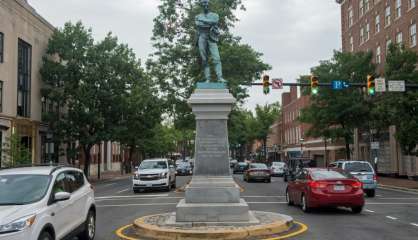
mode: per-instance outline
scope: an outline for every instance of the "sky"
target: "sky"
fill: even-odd
[[[263,53],[263,60],[272,66],[272,70],[266,73],[272,78],[281,78],[286,82],[295,82],[299,75],[310,74],[310,68],[318,65],[320,60],[331,59],[334,50],[341,50],[341,33],[340,6],[333,0],[243,0],[247,10],[236,12],[240,20],[233,30],[234,34],[242,37],[243,43],[248,43],[257,51]],[[45,19],[57,27],[62,27],[67,20],[74,22],[81,20],[85,26],[92,28],[95,39],[100,40],[110,31],[116,35],[120,41],[129,45],[143,62],[153,50],[150,39],[152,35],[153,20],[158,13],[159,0],[60,0],[27,0]],[[289,90],[272,90],[269,95],[264,95],[261,86],[249,87],[250,96],[243,107],[252,110],[258,104],[262,105],[279,101],[282,92]]]

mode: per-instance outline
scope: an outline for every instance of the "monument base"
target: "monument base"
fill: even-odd
[[[205,176],[194,176],[185,193],[186,198],[180,201],[176,208],[176,222],[249,222],[250,220],[248,204],[244,200],[240,198],[240,189],[230,176]]]

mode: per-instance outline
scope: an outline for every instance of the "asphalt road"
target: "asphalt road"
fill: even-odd
[[[309,228],[307,232],[292,239],[315,240],[376,240],[418,240],[418,194],[383,189],[379,189],[375,198],[366,198],[367,203],[364,212],[358,215],[353,214],[347,209],[320,209],[308,214],[302,212],[298,207],[286,205],[284,193],[286,185],[281,178],[273,178],[271,183],[247,183],[242,181],[242,175],[234,175],[235,180],[245,189],[241,194],[253,210],[276,212],[292,216],[295,220],[306,224]],[[175,207],[179,200],[184,197],[184,193],[157,191],[133,194],[130,188],[131,184],[130,179],[120,179],[95,185],[97,210],[97,240],[109,240],[118,239],[115,234],[115,230],[122,226],[132,223],[134,219],[142,216],[175,211]],[[177,177],[177,188],[185,184],[191,177]]]

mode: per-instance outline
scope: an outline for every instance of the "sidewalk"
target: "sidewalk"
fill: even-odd
[[[105,182],[111,180],[115,180],[119,179],[128,178],[133,175],[130,173],[124,174],[122,175],[120,171],[110,171],[108,172],[103,172],[102,171],[100,180],[99,181],[96,175],[94,175],[89,177],[89,182],[92,183],[97,184],[95,183]]]
[[[418,192],[418,181],[416,181],[405,179],[396,178],[384,177],[378,177],[378,182],[381,187],[393,188],[403,190],[415,191]]]

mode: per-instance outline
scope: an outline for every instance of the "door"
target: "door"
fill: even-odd
[[[82,173],[77,171],[70,171],[66,173],[67,180],[69,183],[71,191],[71,196],[70,200],[72,200],[72,204],[71,208],[73,209],[74,217],[74,222],[75,228],[83,224],[86,219],[86,206],[88,194],[88,188],[84,182],[84,177]]]
[[[301,197],[305,190],[306,181],[307,171],[303,169],[296,174],[294,184],[294,190],[295,188],[294,197],[295,203],[300,204],[301,204]]]
[[[56,202],[53,202],[54,197],[55,193],[62,192],[66,192],[70,193],[71,191],[70,187],[67,181],[65,172],[62,172],[57,176],[52,189],[50,198],[52,202],[51,206],[50,204],[51,213],[50,213],[52,217],[57,239],[60,239],[68,234],[72,230],[73,226],[73,219],[74,215],[73,210],[71,207],[72,203],[71,202],[71,198],[68,200]]]

